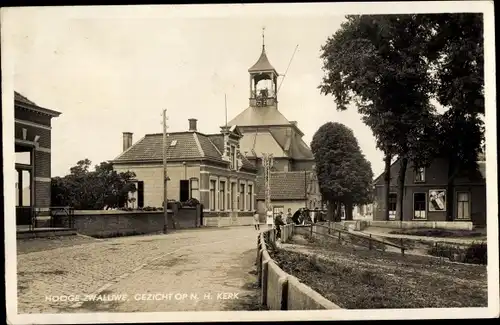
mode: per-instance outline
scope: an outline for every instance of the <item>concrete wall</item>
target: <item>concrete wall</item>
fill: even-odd
[[[238,211],[216,212],[210,211],[212,212],[204,212],[202,220],[203,226],[214,227],[237,226],[253,225],[253,213],[248,211]]]
[[[300,282],[300,280],[286,273],[272,260],[267,251],[267,244],[264,238],[268,233],[270,241],[274,241],[275,230],[273,229],[261,233],[257,241],[257,264],[258,282],[261,289],[261,304],[265,305],[271,310],[309,310],[340,309],[340,307],[326,299],[306,285]],[[292,236],[297,228],[295,225],[287,225],[282,229],[282,233]]]
[[[113,235],[119,233],[124,235],[129,234],[143,234],[159,232],[163,231],[164,223],[164,216],[163,211],[132,211],[110,210],[83,210],[75,211],[73,218],[73,226],[78,233],[90,236],[104,236]],[[177,229],[190,228],[194,228],[199,225],[199,220],[196,208],[184,208],[179,210],[175,218]],[[55,227],[69,227],[68,216],[54,216]],[[168,229],[174,229],[172,219],[172,212],[169,210],[167,225]]]

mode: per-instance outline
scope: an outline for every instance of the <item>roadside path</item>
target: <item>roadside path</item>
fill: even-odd
[[[18,313],[87,312],[102,312],[106,311],[119,312],[248,310],[254,308],[258,292],[252,285],[257,278],[252,273],[255,267],[257,232],[251,227],[231,227],[184,230],[165,235],[123,237],[89,242],[77,245],[18,254]],[[61,297],[68,301],[61,301]]]

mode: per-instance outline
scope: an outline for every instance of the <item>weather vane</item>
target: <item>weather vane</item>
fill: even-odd
[[[262,36],[263,44],[262,44],[264,48],[265,44],[265,27],[266,26],[262,27]]]

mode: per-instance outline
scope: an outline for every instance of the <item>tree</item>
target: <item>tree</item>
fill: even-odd
[[[457,13],[453,14],[430,15],[422,18],[422,24],[433,31],[433,37],[425,48],[430,62],[432,62],[437,80],[435,95],[440,104],[449,109],[439,118],[438,138],[439,154],[448,160],[447,208],[448,218],[452,220],[453,206],[453,181],[460,172],[471,173],[477,172],[477,163],[478,155],[483,151],[482,146],[484,139],[484,124],[480,117],[485,113],[484,98],[484,54],[483,15],[479,13]]]
[[[76,166],[70,168],[70,174],[63,177],[56,177],[52,178],[52,204],[60,206],[71,206],[77,209],[102,209],[106,206],[118,207],[122,207],[128,199],[128,193],[136,191],[135,184],[131,181],[136,175],[131,172],[119,173],[114,170],[111,163],[103,162],[95,167],[95,171],[90,171],[91,161],[86,159],[77,162]]]
[[[352,130],[340,123],[328,122],[320,127],[313,136],[311,147],[314,156],[318,181],[322,198],[328,202],[328,209],[329,219],[332,220],[334,216],[337,221],[340,216],[338,212],[341,205],[344,205],[348,219],[352,219],[352,209],[355,204],[361,204],[368,203],[371,198],[371,184],[373,177],[370,163],[365,158],[361,152],[360,148]]]
[[[433,123],[434,110],[430,102],[430,96],[434,87],[432,76],[429,72],[431,65],[420,46],[431,38],[432,32],[421,23],[417,15],[359,15],[347,16],[347,20],[335,34],[327,40],[322,49],[323,69],[325,73],[322,83],[319,87],[322,94],[333,96],[339,110],[346,110],[348,105],[354,103],[366,124],[370,127],[377,141],[377,147],[385,153],[385,212],[388,219],[388,197],[390,177],[390,164],[393,157],[397,156],[401,162],[398,178],[398,194],[397,215],[402,219],[402,206],[404,182],[408,162],[415,157],[428,157],[433,155],[416,151],[430,149],[417,144],[425,137],[430,137]],[[417,162],[421,165],[427,165],[431,162],[424,159]]]

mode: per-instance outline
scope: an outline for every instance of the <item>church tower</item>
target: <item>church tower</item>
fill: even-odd
[[[279,75],[271,64],[266,54],[264,29],[263,27],[262,38],[262,51],[258,60],[248,71],[250,75],[250,107],[277,107],[278,100],[277,99],[277,81]]]

